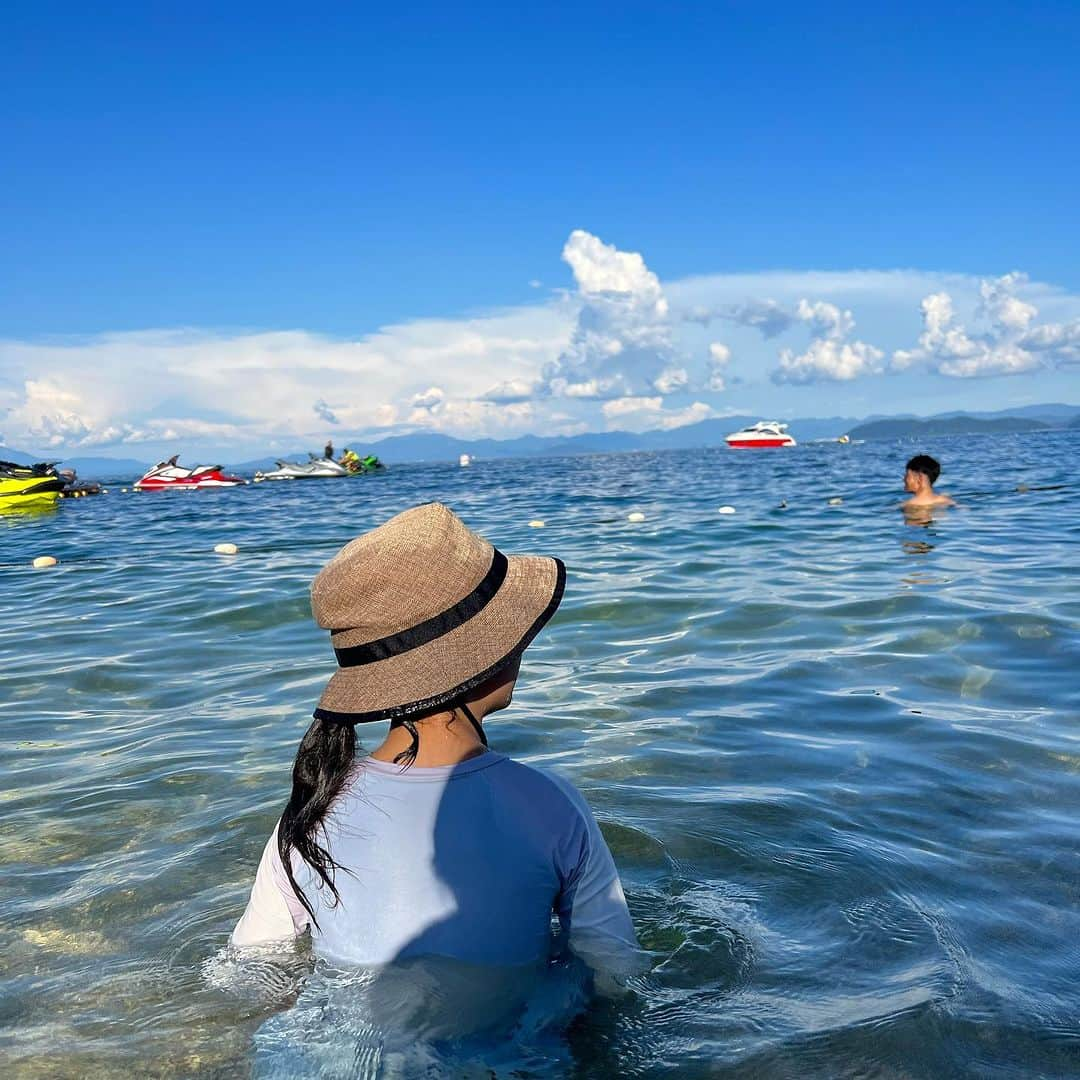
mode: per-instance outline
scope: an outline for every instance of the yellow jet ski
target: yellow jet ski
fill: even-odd
[[[51,504],[58,500],[66,482],[51,463],[39,463],[32,465],[20,465],[0,460],[0,508],[10,508],[18,506],[38,506]]]

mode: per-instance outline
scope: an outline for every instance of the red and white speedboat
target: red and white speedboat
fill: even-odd
[[[739,449],[750,449],[784,447],[797,445],[795,439],[787,433],[788,425],[773,421],[761,421],[726,436],[725,441],[729,447]]]
[[[167,461],[157,464],[132,486],[138,490],[194,490],[207,488],[230,487],[247,484],[245,479],[224,474],[220,465],[200,465],[190,469],[177,465],[178,454]]]

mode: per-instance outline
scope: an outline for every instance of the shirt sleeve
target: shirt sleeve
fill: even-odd
[[[557,900],[556,911],[570,948],[586,962],[597,975],[608,976],[619,982],[643,969],[643,961],[624,894],[612,856],[588,804],[575,788],[564,781],[559,784],[574,806],[579,824],[577,841],[565,850],[568,864],[561,868],[563,887]]]
[[[278,852],[278,831],[276,826],[264,849],[246,909],[231,935],[230,944],[241,948],[290,940],[302,934],[309,924],[310,917],[292,888]]]

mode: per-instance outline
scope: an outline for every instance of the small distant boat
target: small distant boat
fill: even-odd
[[[355,451],[346,450],[340,463],[347,471],[348,475],[367,475],[373,473],[387,471],[385,467],[376,455],[369,454],[361,458]]]
[[[194,490],[211,488],[240,486],[248,483],[245,479],[224,474],[222,465],[200,465],[190,469],[177,465],[178,455],[174,455],[170,460],[157,464],[139,479],[133,486],[135,490]]]
[[[59,470],[59,475],[64,482],[64,487],[61,492],[60,497],[65,499],[82,497],[102,494],[104,489],[99,483],[78,480],[75,469],[70,468]]]
[[[466,453],[462,453],[459,458],[459,466],[464,467],[471,465],[472,459],[470,455]]]
[[[796,440],[786,432],[788,425],[773,421],[760,421],[741,430],[727,435],[725,441],[729,447],[737,449],[754,449],[793,446],[797,445]]]
[[[297,462],[277,461],[277,469],[256,473],[254,479],[256,483],[264,481],[277,480],[332,478],[348,477],[351,473],[345,466],[329,458],[312,458],[307,462]]]
[[[0,507],[7,508],[21,506],[54,504],[64,489],[65,482],[51,463],[39,463],[31,465],[20,465],[10,462],[0,461]]]

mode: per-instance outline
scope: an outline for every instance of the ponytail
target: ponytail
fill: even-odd
[[[334,872],[341,867],[318,838],[330,806],[342,790],[355,763],[356,737],[353,725],[316,719],[301,740],[294,764],[292,790],[278,827],[278,853],[294,892],[317,926],[313,906],[297,882],[293,872],[292,855],[296,852],[319,875],[318,887],[325,885],[333,895],[335,904],[341,899],[334,882]],[[411,737],[411,745],[393,760],[404,769],[413,764],[418,753],[420,736],[415,721],[424,717],[404,717],[392,721],[391,728],[404,727]],[[470,722],[482,744],[487,747],[487,736],[463,697],[452,706],[452,716],[459,708]]]
[[[316,719],[301,740],[294,764],[292,790],[278,827],[278,853],[294,892],[317,926],[313,906],[297,882],[293,872],[292,855],[295,851],[310,866],[333,895],[335,904],[340,898],[332,877],[339,866],[318,837],[329,807],[342,789],[355,761],[356,735],[352,725]]]

